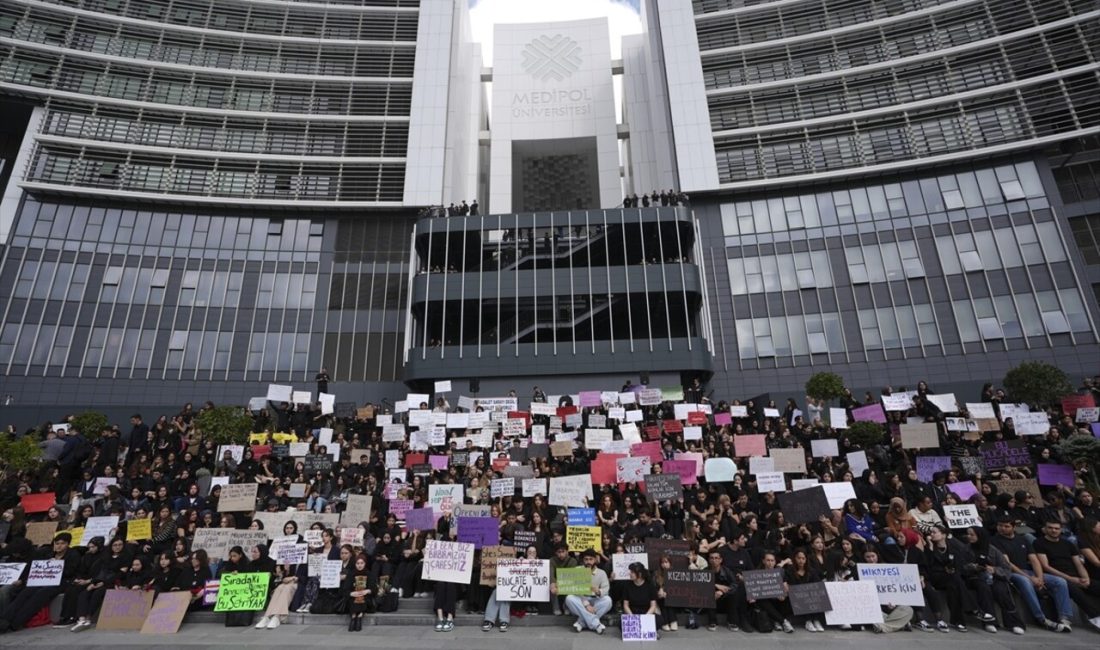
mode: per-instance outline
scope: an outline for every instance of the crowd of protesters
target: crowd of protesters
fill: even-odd
[[[857,563],[916,564],[927,606],[882,605],[882,623],[868,627],[876,632],[1002,630],[1022,635],[1029,627],[1067,634],[1079,619],[1100,630],[1100,507],[1096,502],[1097,467],[1061,458],[1060,441],[1092,432],[1053,405],[1046,412],[1050,427],[1044,435],[1019,436],[1010,417],[974,435],[947,429],[947,416],[929,398],[933,389],[920,381],[908,411],[890,411],[881,442],[859,447],[825,421],[829,406],[812,399],[778,406],[768,398],[711,402],[697,383],[683,389],[687,402],[705,404],[711,412],[698,440],[659,427],[675,418],[673,401],[643,407],[639,426],[656,432],[664,461],[683,451],[734,459],[738,470],[731,482],[686,484],[681,498],[652,503],[637,484],[595,484],[592,501],[602,533],[602,549],[577,552],[566,547],[565,508],[549,505],[547,495],[490,497],[489,484],[515,462],[509,449],[528,440],[495,432],[488,449],[475,449],[471,431],[449,430],[445,443],[425,451],[450,457],[465,453],[465,463],[415,473],[405,469],[412,442],[384,442],[380,420],[397,423],[410,416],[368,403],[350,418],[322,414],[319,405],[274,404],[253,413],[255,434],[238,459],[195,428],[198,412],[189,405],[148,425],[139,414],[127,426],[87,432],[48,423],[38,430],[6,434],[39,438],[44,460],[36,470],[7,474],[0,488],[0,563],[53,558],[65,562],[62,582],[56,587],[26,586],[26,573],[0,588],[0,632],[16,631],[42,619],[42,609],[61,595],[60,626],[76,632],[90,628],[107,590],[190,591],[194,610],[212,607],[203,594],[212,579],[233,572],[269,572],[272,594],[255,628],[273,629],[287,622],[290,612],[346,615],[349,630],[361,630],[363,615],[399,608],[401,599],[433,597],[437,631],[452,630],[457,607],[484,616],[483,630],[508,630],[513,615],[569,615],[574,629],[604,634],[611,612],[657,615],[661,633],[702,626],[746,632],[824,632],[824,615],[795,616],[786,598],[748,599],[742,572],[763,568],[782,568],[785,586],[858,579]],[[423,580],[421,570],[426,540],[454,538],[453,512],[443,512],[434,531],[409,531],[389,506],[397,498],[425,507],[430,483],[464,484],[465,503],[487,505],[499,522],[501,545],[515,547],[516,556],[550,560],[552,598],[542,605],[502,603],[493,588],[480,586],[476,569],[469,586]],[[851,483],[857,498],[811,523],[787,524],[774,492],[760,492],[748,458],[735,455],[735,439],[745,434],[765,434],[768,449],[805,448],[808,471],[785,478]],[[310,553],[341,562],[340,587],[322,589],[305,564],[279,564],[264,543],[233,547],[221,558],[191,547],[201,528],[263,529],[261,518],[251,512],[219,512],[220,476],[232,483],[258,483],[256,513],[292,512],[268,540],[288,535],[310,540]],[[610,580],[612,556],[657,538],[687,541],[689,569],[714,573],[715,608],[679,611],[664,602],[671,557],[661,556],[651,565],[631,564],[628,580]],[[299,528],[311,515],[343,512],[350,495],[371,495],[373,506],[357,544],[342,544],[339,528],[319,522]],[[535,478],[588,474],[598,452],[584,448],[584,434],[576,436],[572,455],[529,459]],[[329,471],[307,473],[303,459],[272,454],[272,443],[306,442],[312,454],[330,452],[319,440],[319,427],[331,428],[341,452]],[[1001,492],[998,479],[1034,478],[1036,463],[1074,464],[1074,485],[1042,486],[1041,499],[1027,491]],[[982,443],[1026,440],[1027,462],[986,472],[965,460],[979,458]],[[943,506],[963,503],[950,485],[970,481],[982,525],[952,530],[944,525]],[[891,429],[914,420],[938,424],[940,448],[906,449]],[[557,596],[555,571],[580,565],[592,570],[591,596]],[[70,531],[101,514],[119,516],[119,528],[82,546]],[[953,465],[925,482],[916,474],[917,455],[950,456]],[[36,546],[26,536],[29,523],[55,523],[53,541]],[[21,505],[24,496],[53,493],[56,503],[43,512],[27,513]],[[998,409],[1012,398],[987,385],[972,397]],[[535,414],[527,424],[549,426],[547,441],[576,429]],[[839,453],[831,458],[810,455],[812,440],[837,439]],[[128,542],[127,527],[138,519],[151,519],[150,538]],[[879,400],[869,392],[861,401],[849,394],[838,404],[850,419],[853,410]],[[868,468],[853,472],[846,453],[864,450]],[[582,419],[609,414],[608,404],[577,409]],[[714,417],[742,406],[745,414],[718,426]],[[1078,392],[1096,402],[1099,384],[1088,380]],[[440,396],[431,411],[459,412]],[[99,495],[94,485],[103,476],[117,479]],[[229,616],[226,624],[253,624],[252,617]],[[387,467],[386,452],[395,450],[403,462]],[[536,387],[530,401],[545,402],[548,397]],[[619,439],[617,420],[607,420]]]

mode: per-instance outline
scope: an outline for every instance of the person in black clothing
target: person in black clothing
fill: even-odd
[[[105,468],[109,466],[114,467],[117,465],[119,453],[120,441],[118,432],[113,428],[105,428],[99,440],[99,455],[96,462],[95,470],[96,475],[102,475]]]
[[[638,561],[629,565],[629,578],[623,590],[623,613],[630,615],[654,615],[658,629],[664,625],[663,617],[658,611],[658,591],[645,566]],[[660,632],[657,632],[657,638],[660,639]]]
[[[186,565],[182,567],[177,578],[173,591],[189,591],[192,595],[189,612],[202,607],[203,601],[203,593],[207,582],[213,578],[209,565],[209,559],[205,550],[199,549],[192,553]]]
[[[1071,542],[1062,537],[1062,523],[1054,521],[1045,522],[1042,530],[1043,536],[1035,540],[1033,547],[1044,574],[1050,574],[1062,578],[1066,583],[1070,598],[1082,611],[1093,627],[1100,630],[1100,604],[1096,601],[1100,596],[1100,584],[1092,583],[1079,551]]]
[[[708,630],[713,631],[717,628],[717,615],[720,611],[727,616],[727,626],[732,632],[740,629],[737,622],[743,618],[745,611],[743,594],[739,599],[740,584],[733,571],[723,565],[722,555],[717,549],[710,552],[708,558],[709,569],[715,576],[715,609],[707,609]]]
[[[90,539],[85,553],[80,560],[72,582],[65,589],[60,619],[54,627],[70,627],[77,622],[76,610],[78,597],[91,583],[99,561],[103,555],[104,538],[98,536]]]
[[[141,414],[133,414],[131,418],[132,429],[126,441],[127,450],[125,464],[128,468],[138,458],[144,453],[149,450],[149,427],[143,421]]]
[[[470,216],[479,216],[479,204],[475,198],[471,203],[469,207],[469,212]]]
[[[328,384],[331,379],[326,368],[322,367],[315,377],[318,393],[328,393]]]
[[[366,555],[360,553],[355,559],[352,570],[348,572],[341,586],[342,591],[348,596],[349,625],[347,631],[361,631],[363,614],[376,612],[377,583],[368,568],[368,559]]]
[[[150,576],[152,588],[156,594],[171,591],[175,589],[180,575],[180,570],[175,564],[174,559],[171,553],[162,553],[157,555],[152,567],[152,572]]]
[[[60,560],[64,562],[60,586],[24,587],[0,614],[0,633],[19,630],[57,595],[63,593],[72,581],[79,566],[79,554],[70,547],[72,536],[66,531],[55,536],[50,550],[40,554],[35,559],[45,559]],[[25,586],[31,564],[29,561],[19,581]]]

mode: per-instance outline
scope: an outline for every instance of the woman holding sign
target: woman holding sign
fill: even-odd
[[[644,565],[639,562],[629,564],[629,580],[624,587],[623,606],[623,613],[629,615],[654,615],[657,628],[666,629],[663,618],[658,609],[658,591]],[[656,639],[660,639],[660,634],[658,630]]]
[[[362,631],[362,617],[364,613],[374,613],[376,609],[377,583],[368,568],[368,557],[362,554],[356,556],[352,570],[346,576],[341,588],[348,598],[348,604],[349,620],[348,631]]]

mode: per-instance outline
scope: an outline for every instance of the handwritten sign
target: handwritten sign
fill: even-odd
[[[27,563],[0,563],[0,585],[8,585],[12,584],[19,579]]]
[[[582,566],[573,568],[556,568],[555,581],[557,585],[557,593],[562,596],[569,595],[591,596],[592,592],[592,572],[588,569]]]
[[[218,507],[219,512],[229,512],[252,511],[256,510],[256,496],[258,484],[254,483],[244,483],[242,484],[230,484],[222,486]]]
[[[500,532],[498,519],[490,517],[458,517],[458,541],[473,544],[475,549],[479,549],[485,546],[494,546],[500,543]]]
[[[931,448],[939,448],[938,426],[934,423],[921,423],[919,424],[901,424],[900,427],[902,447],[908,449]]]
[[[127,541],[138,541],[151,539],[152,535],[152,519],[134,519],[127,522]]]
[[[550,569],[548,560],[513,559],[498,559],[496,577],[497,599],[507,602],[547,602],[550,598]]]
[[[31,567],[28,573],[26,587],[42,587],[59,586],[61,581],[64,568],[64,560],[36,560],[31,562]]]
[[[824,582],[832,608],[826,612],[826,625],[844,625],[881,624],[883,620],[878,594],[875,583],[870,581],[849,581],[845,582]]]
[[[947,471],[951,469],[952,462],[950,456],[919,456],[916,460],[916,468],[918,479],[923,482],[929,483],[933,481],[934,474],[941,471]]]
[[[671,500],[677,500],[683,496],[682,488],[682,484],[679,476],[675,474],[649,474],[644,477],[647,496],[655,502],[661,502]]]
[[[320,588],[338,588],[340,585],[340,572],[342,565],[341,560],[324,560],[321,567],[320,578]]]
[[[548,498],[550,505],[563,506],[583,507],[587,506],[587,501],[592,499],[592,478],[590,474],[559,477],[551,477]]]
[[[980,445],[980,452],[987,470],[991,471],[1011,467],[1026,466],[1031,464],[1031,458],[1025,442],[1021,440],[1009,440]]]
[[[651,614],[631,615],[625,614],[621,616],[622,641],[627,642],[657,642],[656,622],[656,616]]]
[[[270,573],[227,573],[220,578],[220,584],[214,612],[251,611],[257,611],[264,608],[267,601]]]
[[[612,554],[612,569],[611,580],[630,580],[629,570],[630,564],[639,563],[648,569],[649,567],[649,561],[648,554],[644,552],[638,553],[616,553]]]
[[[744,571],[742,575],[746,591],[747,598],[754,600],[760,600],[780,598],[785,595],[784,586],[784,577],[782,569],[763,569],[759,570]]]
[[[471,578],[473,566],[474,544],[468,543],[427,540],[424,551],[423,574],[423,579],[460,584],[469,584]]]
[[[706,609],[715,607],[714,573],[708,570],[670,570],[667,574],[664,587],[666,594],[666,603],[673,607],[700,608]]]
[[[588,549],[592,549],[598,552],[602,550],[602,529],[597,526],[567,526],[566,542],[570,551],[582,552]]]
[[[619,482],[635,483],[644,481],[645,476],[651,473],[651,460],[647,457],[627,457],[616,459],[616,477]]]
[[[487,586],[492,587],[496,585],[497,568],[499,560],[508,559],[514,559],[516,556],[516,548],[508,546],[484,546],[481,550],[481,558],[479,582],[482,586]]]
[[[825,582],[811,582],[813,583],[795,584],[790,585],[788,594],[793,612],[796,616],[818,613],[829,612],[832,608]]]

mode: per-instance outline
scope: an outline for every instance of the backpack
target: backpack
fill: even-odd
[[[377,601],[377,611],[382,613],[395,612],[399,609],[399,592],[392,590],[382,595]]]

